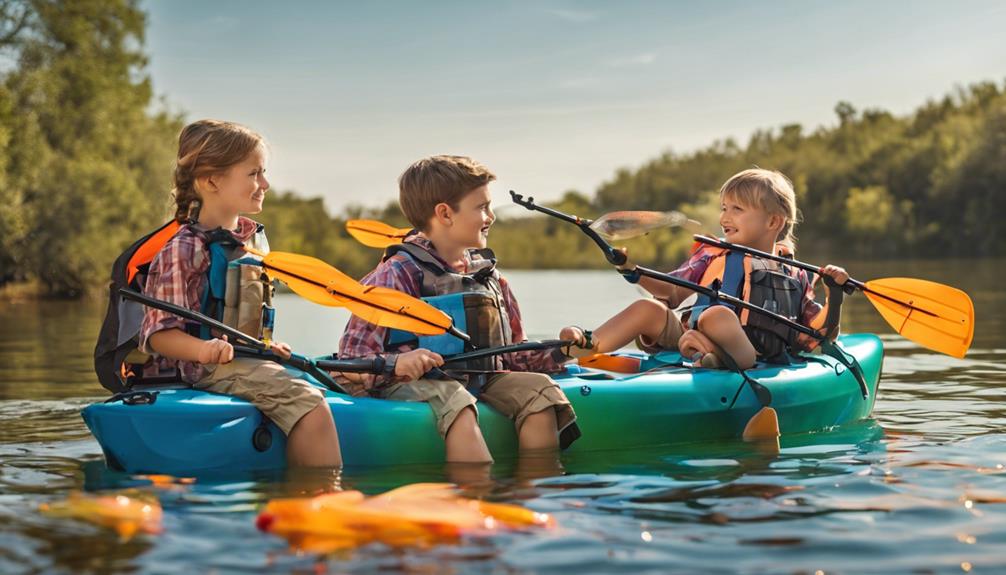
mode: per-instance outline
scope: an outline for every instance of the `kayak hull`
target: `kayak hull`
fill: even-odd
[[[87,406],[81,415],[103,449],[108,466],[131,473],[160,473],[178,475],[272,469],[285,467],[285,436],[252,405],[238,398],[189,389],[158,389],[151,403],[114,401]],[[761,406],[739,374],[723,370],[691,369],[670,365],[642,374],[625,375],[573,367],[554,377],[574,406],[583,436],[566,451],[571,454],[740,437],[746,423]],[[860,362],[870,394],[865,399],[853,374],[831,357],[815,356],[816,360],[790,366],[757,366],[747,373],[770,390],[782,433],[789,434],[825,429],[870,417],[875,400],[883,356],[882,344],[876,336],[859,334],[841,337],[842,347]],[[436,430],[433,414],[426,404],[346,396],[325,390],[326,400],[336,420],[344,462],[353,466],[434,463],[444,461],[444,444]],[[518,448],[513,423],[484,404],[479,403],[479,423],[491,452],[498,459],[514,456]],[[647,361],[674,363],[681,358],[667,352]]]

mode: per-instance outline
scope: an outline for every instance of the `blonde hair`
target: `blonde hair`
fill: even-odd
[[[175,218],[179,223],[196,222],[202,197],[196,187],[197,179],[222,172],[244,160],[259,146],[264,144],[264,139],[259,133],[237,123],[208,119],[194,122],[184,127],[180,133],[172,194],[175,205]]]
[[[778,215],[784,217],[784,224],[775,241],[795,253],[796,239],[793,230],[800,216],[796,201],[796,195],[791,181],[779,171],[754,168],[739,172],[727,180],[720,189],[719,194],[721,199],[729,197],[746,206],[757,206],[771,215]]]
[[[461,199],[470,192],[496,179],[495,174],[482,164],[466,156],[438,155],[421,159],[408,167],[399,177],[400,201],[401,210],[414,228],[425,231],[434,213],[434,208],[441,203],[445,203],[457,211]]]

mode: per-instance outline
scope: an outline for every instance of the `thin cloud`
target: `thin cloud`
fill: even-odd
[[[640,66],[645,66],[651,64],[656,61],[658,55],[654,52],[646,52],[624,57],[609,59],[604,62],[606,66],[614,68],[622,68]]]
[[[599,18],[599,14],[595,12],[582,11],[556,8],[546,9],[546,12],[567,22],[580,23],[595,21]]]

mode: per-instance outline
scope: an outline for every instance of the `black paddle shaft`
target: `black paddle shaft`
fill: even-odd
[[[627,257],[623,251],[615,249],[609,244],[594,230],[590,226],[594,221],[573,215],[566,214],[550,208],[536,204],[533,197],[525,198],[511,189],[510,194],[514,203],[522,206],[531,211],[537,211],[567,222],[572,223],[577,226],[600,247],[609,263],[616,266],[622,265],[627,262]]]
[[[272,347],[258,339],[193,310],[150,297],[135,291],[120,287],[119,293],[122,297],[178,316],[202,324],[230,337],[236,342],[247,344],[254,348],[265,351]]]
[[[706,296],[711,300],[720,301],[764,315],[789,327],[801,333],[819,340],[824,339],[821,334],[786,317],[749,303],[732,296],[668,274],[640,266],[636,266],[636,270],[642,275],[660,281],[695,291]],[[529,210],[537,211],[576,225],[594,241],[601,248],[609,262],[615,265],[623,265],[627,260],[625,253],[614,248],[589,227],[592,221],[574,216],[546,207],[535,204],[533,198],[524,199],[522,195],[510,191],[513,201]]]
[[[796,267],[823,276],[819,267],[792,259],[772,254],[748,247],[727,242],[699,234],[693,236],[696,241],[710,245],[744,253],[760,258],[775,261]],[[911,303],[902,301],[871,289],[863,282],[850,278],[841,286],[844,291],[851,295],[857,289],[927,315],[935,317],[938,315],[926,309],[917,307]]]

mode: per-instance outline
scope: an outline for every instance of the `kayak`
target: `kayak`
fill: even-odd
[[[755,393],[739,373],[683,365],[678,353],[664,352],[656,355],[624,354],[641,360],[639,373],[618,373],[569,365],[564,372],[551,376],[567,395],[576,410],[582,436],[565,451],[570,454],[629,449],[667,444],[739,438],[748,420],[762,407]],[[82,417],[102,448],[108,467],[126,472],[183,475],[272,469],[285,467],[285,435],[253,406],[239,398],[180,387],[136,390],[84,408]],[[882,341],[872,334],[853,334],[840,337],[841,348],[860,363],[868,392],[865,397],[853,372],[829,355],[808,355],[806,360],[787,365],[757,364],[746,373],[771,392],[771,406],[777,411],[782,434],[823,430],[869,417],[875,403],[883,357]],[[436,429],[433,413],[426,404],[351,396],[324,389],[337,426],[343,458],[348,466],[391,465],[443,462],[444,444]],[[490,450],[498,460],[516,456],[517,442],[512,422],[480,402],[479,423]]]

